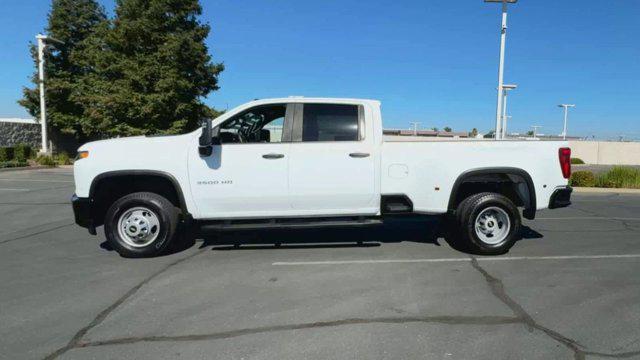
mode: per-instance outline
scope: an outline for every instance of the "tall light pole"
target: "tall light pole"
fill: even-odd
[[[564,123],[563,130],[562,134],[563,140],[566,140],[567,132],[568,110],[568,108],[572,108],[576,106],[573,104],[561,104],[557,106],[560,107],[564,108]]]
[[[503,139],[507,137],[507,121],[510,116],[507,115],[507,99],[508,91],[513,90],[517,88],[517,85],[513,84],[504,84],[503,87],[503,94],[502,92],[503,99],[502,120],[502,133],[501,138]]]
[[[502,132],[501,119],[503,95],[504,62],[506,38],[507,24],[507,4],[510,3],[516,4],[517,0],[484,0],[485,2],[496,3],[502,3],[502,16],[501,37],[498,80],[497,98],[496,117],[496,125],[495,132],[496,140],[500,139]]]
[[[537,137],[537,132],[538,128],[540,128],[543,126],[531,126],[533,129],[533,138],[536,139]]]
[[[45,77],[44,64],[44,51],[48,41],[60,44],[64,43],[46,35],[38,34],[36,37],[38,44],[38,75],[39,85],[40,107],[41,136],[42,140],[41,152],[47,155],[50,151],[48,144],[47,132],[46,111],[45,89],[44,84]]]
[[[417,133],[418,125],[422,124],[419,122],[412,122],[409,124],[413,126],[414,136],[417,136]]]
[[[513,117],[509,115],[505,115],[504,117],[503,132],[503,137],[505,140],[508,136],[507,124],[507,120],[512,118]],[[506,97],[505,100],[506,102]]]

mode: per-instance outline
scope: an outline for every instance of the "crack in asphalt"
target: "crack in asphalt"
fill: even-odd
[[[628,358],[635,357],[640,355],[640,351],[636,351],[621,353],[617,353],[613,354],[597,352],[589,351],[584,351],[584,355],[589,355],[602,357],[609,358]]]
[[[471,256],[471,265],[476,270],[484,277],[493,295],[497,298],[513,311],[517,318],[521,319],[530,331],[534,329],[541,331],[556,341],[573,351],[575,359],[585,359],[585,352],[582,350],[583,346],[576,341],[569,338],[557,332],[543,326],[539,324],[525,311],[523,307],[510,297],[506,292],[503,282],[499,279],[493,276],[480,265],[476,258]]]
[[[600,217],[603,215],[597,213],[593,211],[587,210],[574,206],[572,206],[572,209],[574,209],[589,215]]]
[[[628,358],[635,357],[640,355],[640,351],[636,351],[621,353],[612,354],[606,353],[587,351],[583,352],[587,355],[597,356],[601,357],[610,358]]]
[[[500,279],[492,275],[480,265],[475,257],[470,257],[472,267],[483,276],[493,295],[503,303],[513,312],[515,316],[432,316],[365,318],[352,318],[339,320],[269,326],[242,329],[211,333],[168,336],[151,336],[129,337],[83,342],[82,340],[89,331],[102,323],[113,311],[138,292],[138,290],[172,267],[184,262],[206,251],[204,247],[188,256],[169,263],[130,289],[113,303],[103,310],[88,324],[76,332],[67,344],[44,357],[45,360],[55,359],[73,349],[79,348],[129,344],[144,342],[165,342],[202,341],[232,338],[241,336],[284,331],[324,328],[353,325],[378,324],[428,323],[452,325],[491,325],[524,324],[531,333],[536,329],[573,352],[575,359],[584,359],[588,356],[597,356],[609,358],[628,358],[640,355],[640,351],[635,351],[616,353],[607,353],[586,350],[585,346],[574,340],[556,331],[537,323],[526,311],[522,306],[507,294],[504,284]],[[18,238],[6,240],[0,243],[11,241],[73,225],[73,223],[35,233],[22,236]]]
[[[210,333],[168,336],[151,336],[129,337],[83,342],[83,337],[92,329],[99,325],[116,309],[135,294],[141,288],[172,267],[205,252],[205,247],[186,257],[170,263],[143,280],[102,311],[87,325],[79,330],[66,345],[47,355],[44,360],[54,359],[73,349],[80,348],[130,344],[145,342],[175,342],[198,341],[225,339],[249,335],[285,331],[325,328],[352,325],[381,324],[428,323],[454,325],[491,325],[524,324],[531,333],[536,329],[572,351],[576,360],[582,360],[589,356],[597,356],[609,358],[628,358],[640,355],[640,351],[617,353],[607,353],[586,350],[584,346],[576,341],[558,332],[538,324],[526,311],[522,306],[507,294],[504,284],[500,279],[492,275],[480,265],[476,258],[471,256],[471,266],[483,276],[493,295],[503,303],[513,312],[515,316],[448,316],[353,318],[339,320],[258,327]]]
[[[76,223],[73,222],[64,224],[51,228],[46,229],[36,232],[30,233],[20,236],[13,238],[7,239],[0,241],[0,245],[8,243],[14,241],[45,233],[57,230],[62,228],[71,226],[75,224]],[[22,230],[17,230],[20,231]]]
[[[503,282],[498,278],[493,276],[481,266],[475,257],[471,256],[471,263],[472,267],[483,275],[493,295],[511,309],[518,319],[527,326],[530,331],[536,329],[542,332],[555,341],[560,343],[569,349],[574,352],[574,359],[579,360],[585,359],[587,355],[599,356],[610,358],[627,358],[640,355],[640,351],[635,351],[619,353],[606,353],[586,350],[584,345],[556,331],[543,326],[539,324],[525,311],[523,307],[507,294]]]
[[[204,248],[195,252],[195,253],[167,264],[162,268],[146,278],[132,288],[110,305],[99,313],[89,324],[77,331],[68,343],[64,346],[56,350],[45,357],[44,360],[54,359],[74,348],[79,347],[82,339],[90,330],[99,325],[117,308],[128,299],[132,296],[142,287],[172,267],[192,258],[197,255],[205,252]]]
[[[626,230],[634,232],[636,232],[640,231],[640,228],[636,227],[638,225],[632,224],[628,221],[621,221]]]
[[[519,323],[522,321],[516,317],[494,316],[435,316],[431,317],[397,317],[375,318],[354,318],[330,321],[281,325],[241,329],[215,333],[169,336],[155,336],[137,337],[119,338],[107,340],[80,343],[78,347],[95,347],[99,346],[128,344],[142,342],[168,342],[195,341],[224,339],[248,335],[285,331],[334,327],[350,325],[375,324],[394,324],[417,323],[434,323],[454,325],[498,325]]]
[[[615,221],[621,223],[623,227],[622,229],[610,230],[555,230],[551,229],[537,228],[538,231],[550,232],[563,233],[573,233],[588,232],[595,233],[602,232],[602,233],[614,231],[627,231],[636,232],[640,231],[637,227],[635,227],[629,223],[629,221],[621,219],[603,217],[602,215],[592,211],[579,208],[580,207],[573,206],[572,208],[579,211],[584,213],[590,215],[597,217],[601,217],[605,220]]]

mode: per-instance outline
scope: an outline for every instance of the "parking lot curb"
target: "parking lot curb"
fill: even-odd
[[[640,194],[640,189],[636,189],[614,188],[605,188],[585,187],[574,187],[574,192],[579,193],[603,193],[616,194],[614,193],[623,194]]]

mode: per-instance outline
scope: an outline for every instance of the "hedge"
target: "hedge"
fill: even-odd
[[[11,161],[0,162],[0,168],[7,168],[24,167],[28,166],[28,163],[26,162],[22,162],[13,160]]]
[[[31,146],[27,144],[19,144],[14,147],[14,159],[18,161],[25,161],[31,157],[33,153]]]
[[[596,182],[596,178],[592,172],[588,171],[577,171],[573,172],[570,180],[570,186],[583,187],[591,187],[595,186]]]
[[[0,162],[6,162],[10,161],[14,159],[14,148],[12,147],[0,147]]]
[[[640,189],[640,169],[630,167],[616,166],[605,173],[599,174],[596,179],[595,185],[596,187],[617,188],[629,188]]]

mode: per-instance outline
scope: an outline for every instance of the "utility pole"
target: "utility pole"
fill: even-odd
[[[502,3],[502,16],[501,35],[498,78],[497,99],[496,115],[495,136],[496,140],[500,139],[502,134],[502,116],[503,104],[502,106],[503,98],[504,63],[506,42],[507,22],[507,3],[516,3],[518,0],[484,0],[485,2],[498,3]]]
[[[506,112],[504,118],[503,133],[503,139],[509,138],[508,137],[507,124],[507,120],[512,118],[512,116],[506,115]],[[505,101],[506,103],[506,99],[505,97]]]
[[[504,84],[503,87],[503,106],[501,118],[502,120],[502,131],[501,138],[504,139],[507,137],[507,124],[508,118],[512,117],[507,115],[507,104],[508,92],[517,88],[517,85],[513,84]]]
[[[531,126],[533,129],[533,138],[536,139],[537,137],[537,132],[538,128],[540,128],[543,126]]]
[[[573,104],[561,104],[557,106],[560,107],[564,108],[564,123],[563,130],[562,134],[563,140],[566,140],[567,132],[568,112],[568,108],[572,108],[576,106]]]
[[[45,154],[49,154],[51,149],[49,149],[48,143],[47,130],[46,111],[45,88],[44,84],[45,78],[44,61],[45,63],[44,54],[44,50],[47,45],[46,42],[51,41],[60,44],[64,43],[46,35],[38,34],[36,37],[38,45],[38,74],[39,86],[40,108],[41,138],[42,141],[41,146],[41,153]]]
[[[418,122],[412,122],[409,124],[413,127],[414,135],[415,136],[419,135],[417,134],[418,126],[419,125],[422,123]]]

